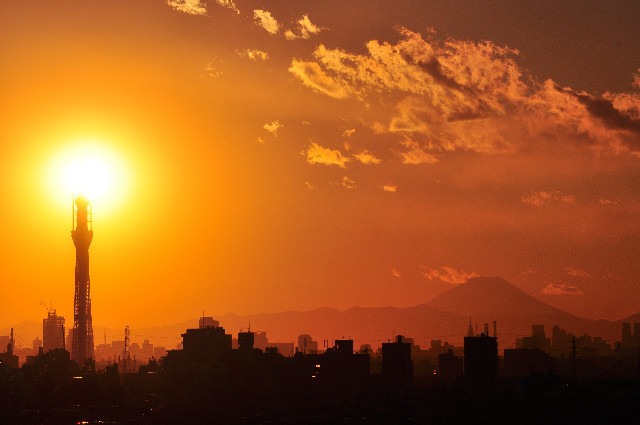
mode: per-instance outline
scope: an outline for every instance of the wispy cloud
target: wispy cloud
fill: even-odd
[[[267,131],[271,133],[275,136],[277,136],[277,132],[282,126],[282,124],[277,120],[276,120],[269,123],[264,123],[263,128]]]
[[[620,202],[618,200],[600,199],[598,200],[599,204],[604,205],[616,205]]]
[[[289,40],[298,39],[309,39],[311,35],[319,33],[321,29],[312,23],[306,13],[302,18],[297,21],[297,25],[295,29],[295,33],[291,30],[287,30],[285,33],[285,38]]]
[[[336,165],[342,168],[344,168],[349,159],[343,155],[339,150],[333,150],[329,148],[324,148],[313,141],[307,150],[307,162],[312,164]]]
[[[354,129],[347,129],[343,131],[342,135],[345,137],[351,137],[356,131],[355,127]]]
[[[387,192],[391,192],[395,193],[397,190],[397,186],[395,185],[383,185],[382,187],[383,191]]]
[[[273,17],[269,11],[262,10],[254,10],[254,17],[255,23],[265,29],[268,33],[273,35],[278,33],[280,26],[276,19]]]
[[[298,77],[304,85],[311,87],[314,91],[325,94],[338,99],[347,98],[350,94],[346,86],[338,82],[326,74],[324,70],[316,62],[306,62],[293,59],[288,71]]]
[[[547,295],[584,295],[584,293],[581,289],[576,286],[568,284],[558,284],[550,283],[543,287],[540,293]]]
[[[314,188],[314,187],[310,182],[306,181],[305,182],[306,187],[310,190],[313,190]]]
[[[566,266],[565,271],[566,271],[568,275],[575,277],[591,277],[591,274],[583,270],[575,269]]]
[[[232,10],[237,14],[241,14],[237,7],[234,1],[235,0],[216,0],[217,3],[222,6]]]
[[[419,143],[409,140],[404,141],[399,143],[407,149],[398,153],[398,157],[399,156],[403,164],[411,164],[415,165],[420,164],[434,164],[438,162],[438,159],[430,153],[425,151],[420,145]]]
[[[167,4],[173,8],[174,10],[182,12],[193,15],[206,15],[207,13],[206,5],[199,0],[167,0]]]
[[[332,185],[338,185],[344,188],[349,190],[357,188],[356,187],[356,185],[354,181],[348,177],[347,176],[343,176],[343,178],[338,182],[332,183]]]
[[[359,160],[362,164],[368,164],[366,165],[374,164],[378,164],[382,161],[379,158],[375,157],[372,153],[367,150],[365,150],[358,154],[355,154],[354,157]]]
[[[401,278],[401,276],[397,269],[396,268],[392,268],[391,274],[392,276],[397,278]]]
[[[439,270],[435,269],[427,268],[423,266],[422,271],[422,275],[426,278],[430,280],[441,280],[441,281],[453,284],[458,284],[463,283],[472,278],[480,276],[474,272],[467,273],[463,271],[459,271],[453,268],[444,266]]]
[[[213,61],[208,63],[206,67],[205,66],[206,75],[213,78],[217,78],[222,77],[223,73],[218,67],[221,62],[220,60],[216,60],[218,61]]]
[[[521,198],[523,203],[536,207],[540,207],[544,205],[552,202],[565,204],[575,204],[575,197],[571,195],[564,194],[557,190],[550,191],[538,191],[532,192],[526,195]]]
[[[243,51],[240,51],[236,50],[236,54],[243,57],[247,57],[249,59],[254,61],[259,60],[266,61],[268,58],[268,54],[265,52],[260,50],[254,49],[247,49]]]

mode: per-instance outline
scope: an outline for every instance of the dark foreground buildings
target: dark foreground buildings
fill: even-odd
[[[559,367],[573,359],[555,358],[539,348],[505,349],[504,366],[500,368],[496,338],[485,333],[465,338],[464,357],[453,347],[442,353],[440,344],[433,344],[440,368],[430,375],[417,375],[412,356],[422,355],[410,339],[401,337],[382,345],[380,373],[370,373],[377,356],[369,348],[356,354],[352,339],[337,340],[333,346],[324,351],[284,357],[274,347],[256,348],[254,332],[241,332],[238,336],[238,349],[232,349],[232,338],[217,322],[205,320],[198,329],[188,329],[183,334],[182,349],[169,351],[163,359],[153,359],[134,373],[125,373],[116,363],[99,372],[79,366],[64,349],[55,349],[32,358],[20,369],[6,363],[0,363],[0,423],[141,423],[298,424],[329,424],[334,423],[385,424],[408,423],[418,424],[523,423],[635,423],[640,397],[640,382],[633,364],[639,357],[632,338],[619,345],[617,357],[612,357],[625,373],[592,374],[595,366],[609,364],[608,359],[579,363],[587,358],[578,358],[576,375]]]

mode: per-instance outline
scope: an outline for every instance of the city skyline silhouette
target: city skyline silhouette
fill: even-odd
[[[548,3],[414,0],[288,1],[265,4],[255,0],[44,1],[5,0],[0,6],[0,157],[2,209],[0,227],[0,423],[494,423],[630,423],[639,393],[640,355],[640,127],[640,3],[587,0]]]

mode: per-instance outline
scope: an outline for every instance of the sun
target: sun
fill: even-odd
[[[67,165],[63,171],[65,184],[68,190],[75,194],[81,194],[92,200],[98,200],[108,194],[111,189],[113,182],[113,176],[107,165],[102,158],[86,156],[75,158],[72,162]]]
[[[127,175],[124,161],[109,144],[92,139],[86,139],[71,144],[57,153],[51,162],[47,179],[52,195],[58,199],[63,199],[66,206],[71,196],[83,195],[89,199],[94,205],[98,204],[102,211],[111,209],[121,202],[126,192],[127,184]]]

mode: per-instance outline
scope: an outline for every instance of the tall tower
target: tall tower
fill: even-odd
[[[94,358],[94,345],[91,310],[89,264],[89,247],[94,233],[90,227],[90,206],[88,200],[82,195],[78,195],[74,200],[73,224],[75,228],[70,232],[76,249],[75,282],[74,313],[74,323],[73,328],[71,358],[82,366],[86,360]]]

